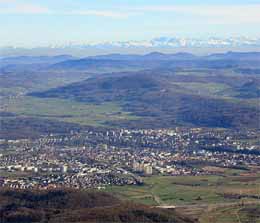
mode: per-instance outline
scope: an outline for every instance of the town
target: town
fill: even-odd
[[[94,188],[101,189],[113,185],[137,185],[142,184],[142,177],[157,175],[184,176],[189,175],[193,176],[214,174],[217,167],[245,169],[249,166],[255,166],[260,165],[260,149],[259,132],[251,130],[232,130],[201,128],[179,128],[170,129],[105,129],[73,131],[68,134],[48,134],[36,139],[21,139],[17,140],[5,139],[0,139],[0,186],[4,187],[28,189],[35,188],[44,189],[61,187],[86,188]]]

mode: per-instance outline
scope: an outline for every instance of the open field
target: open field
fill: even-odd
[[[249,221],[249,219],[258,219],[258,216],[252,216],[254,208],[260,209],[260,180],[259,173],[255,174],[244,171],[227,169],[226,171],[219,175],[203,176],[159,176],[145,177],[143,178],[144,184],[141,186],[128,186],[107,188],[107,191],[117,193],[122,199],[129,199],[136,202],[150,205],[166,207],[167,206],[171,206],[176,207],[176,210],[195,219],[199,219],[199,222],[204,223],[221,223],[258,222],[260,221]]]
[[[117,187],[108,190],[117,190],[120,196],[129,198],[138,202],[156,205],[174,205],[197,204],[211,203],[212,204],[220,202],[235,202],[240,200],[239,197],[243,197],[249,199],[257,199],[260,194],[260,178],[257,176],[235,176],[229,175],[227,176],[223,175],[217,176],[156,176],[143,178],[144,182],[144,186],[137,186]]]
[[[114,103],[105,103],[96,105],[92,104],[90,105],[77,102],[68,99],[37,98],[26,96],[15,99],[10,99],[5,103],[6,105],[5,111],[16,114],[20,116],[25,116],[43,118],[52,119],[61,121],[81,124],[86,125],[104,125],[106,121],[125,120],[136,119],[137,117],[133,116],[129,113],[123,112],[118,104]]]

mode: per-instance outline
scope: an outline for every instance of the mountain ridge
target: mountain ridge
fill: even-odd
[[[173,127],[177,125],[207,127],[237,128],[242,127],[259,128],[258,123],[255,122],[259,113],[257,108],[251,107],[218,97],[198,94],[188,90],[185,84],[181,86],[177,83],[183,83],[183,77],[187,78],[187,86],[189,80],[195,83],[204,84],[211,80],[212,83],[229,85],[229,88],[237,91],[238,97],[242,98],[243,94],[249,97],[256,97],[255,92],[251,92],[244,80],[240,76],[241,81],[235,80],[241,87],[232,86],[232,77],[228,77],[217,75],[203,77],[176,75],[174,71],[170,73],[166,71],[158,73],[153,70],[149,71],[130,72],[121,74],[117,73],[109,75],[103,75],[65,86],[43,92],[33,92],[28,95],[43,98],[69,98],[84,103],[95,103],[100,104],[109,102],[120,104],[125,111],[140,117],[145,120],[150,120],[150,127]],[[140,119],[133,124],[143,128],[142,123]],[[125,125],[130,125],[130,122]]]

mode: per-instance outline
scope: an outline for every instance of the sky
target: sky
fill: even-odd
[[[57,45],[72,43],[95,43],[113,41],[147,40],[163,36],[174,37],[197,38],[220,37],[220,38],[244,36],[255,38],[260,37],[260,0],[167,0],[0,0],[0,46],[25,46],[32,47],[36,46]]]

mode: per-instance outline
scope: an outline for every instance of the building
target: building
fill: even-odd
[[[68,171],[68,166],[67,165],[63,165],[62,170],[63,173],[67,173]]]
[[[144,166],[144,173],[148,175],[152,175],[153,171],[152,168],[153,167],[148,164],[147,164],[145,165]]]

